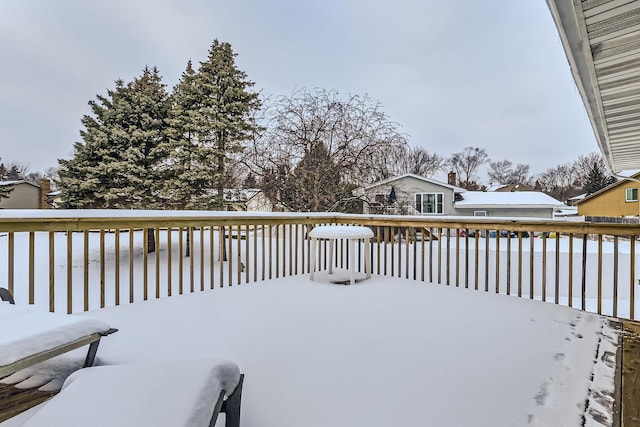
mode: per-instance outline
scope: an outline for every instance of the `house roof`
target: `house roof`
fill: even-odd
[[[389,184],[396,181],[407,178],[412,178],[423,181],[428,183],[445,187],[451,189],[456,193],[465,193],[467,190],[463,188],[433,179],[411,173],[407,173],[402,175],[390,178],[385,180],[379,181],[368,186],[363,188],[363,190],[368,190],[381,185]]]
[[[629,182],[630,181],[622,179],[589,195],[584,197],[582,200],[578,200],[577,203],[579,204],[598,196],[599,195],[612,189],[616,187]],[[635,179],[640,178],[640,172],[638,172],[633,175],[630,177]]]
[[[546,0],[557,28],[577,87],[586,109],[600,149],[610,169],[614,171],[620,171],[640,168],[640,27],[637,23],[640,15],[640,2],[624,0],[606,1],[586,1]]]
[[[0,181],[0,186],[8,186],[17,184],[26,183],[25,181],[21,180],[10,180],[6,181]]]
[[[261,189],[225,189],[224,194],[224,200],[231,202],[245,202],[250,200],[258,194],[261,193]]]
[[[567,199],[567,200],[578,201],[584,199],[587,195],[586,193],[582,193],[584,194],[577,195],[573,197]]]
[[[223,193],[223,197],[224,201],[231,202],[245,202],[250,200],[263,191],[259,189],[224,189]],[[217,189],[209,189],[208,194],[213,197],[216,196],[218,192]]]
[[[541,192],[534,191],[526,192],[492,192],[468,191],[462,195],[463,199],[455,202],[455,207],[470,208],[483,207],[487,208],[491,207],[512,208],[551,208],[564,205],[561,202]]]

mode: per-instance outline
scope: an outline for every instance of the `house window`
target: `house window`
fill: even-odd
[[[625,190],[626,192],[626,202],[634,202],[638,201],[638,189],[636,188],[629,188]]]
[[[426,214],[440,214],[444,213],[443,206],[443,193],[416,193],[415,196],[415,202],[416,210],[421,213]]]
[[[487,212],[485,211],[474,211],[473,214],[475,216],[487,216]]]

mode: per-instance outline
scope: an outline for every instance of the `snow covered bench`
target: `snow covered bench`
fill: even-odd
[[[0,321],[3,327],[0,337],[0,378],[69,351],[88,345],[89,347],[84,364],[84,368],[93,364],[98,347],[101,338],[117,331],[101,321],[81,316],[65,315],[38,311],[34,306],[16,306],[10,293],[5,288],[0,288]]]
[[[189,360],[140,364],[100,366],[78,370],[68,377],[59,393],[41,406],[22,426],[27,427],[45,426],[91,427],[165,426],[178,427],[215,426],[219,412],[225,413],[225,427],[238,427],[240,419],[240,406],[243,378],[237,365],[231,362],[211,360]]]

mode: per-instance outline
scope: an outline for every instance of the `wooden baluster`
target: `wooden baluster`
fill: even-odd
[[[54,313],[55,309],[55,234],[52,230],[48,234],[48,238],[49,248],[48,252],[49,256],[49,273],[48,271],[49,279],[49,311]]]
[[[120,305],[120,243],[120,229],[116,228],[114,231],[115,258],[114,273],[115,277],[114,284],[115,289],[114,290],[115,305],[117,306]]]

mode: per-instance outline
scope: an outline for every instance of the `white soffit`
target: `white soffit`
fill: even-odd
[[[584,103],[602,153],[612,171],[640,169],[640,0],[546,0],[558,30],[575,81]]]

